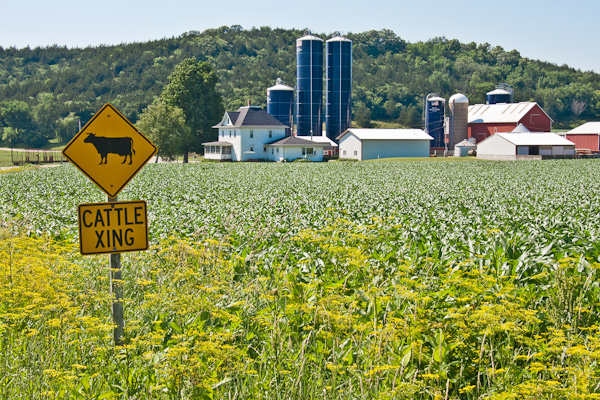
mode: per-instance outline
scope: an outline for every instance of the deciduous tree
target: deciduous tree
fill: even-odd
[[[210,140],[214,134],[213,125],[218,123],[224,112],[221,95],[216,91],[217,77],[209,63],[198,61],[190,58],[185,60],[178,65],[168,79],[169,83],[162,92],[161,98],[166,104],[180,108],[185,116],[186,125],[190,128],[190,134],[182,143],[182,149],[184,156],[184,162],[188,162],[188,151],[200,151],[202,142]]]
[[[189,142],[190,129],[186,124],[185,116],[182,109],[168,104],[162,101],[158,101],[144,109],[139,119],[135,126],[152,141],[158,147],[157,158],[157,162],[159,156],[171,160],[181,153],[183,144]]]

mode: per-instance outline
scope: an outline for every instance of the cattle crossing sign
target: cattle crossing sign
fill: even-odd
[[[114,198],[157,151],[156,147],[123,116],[111,104],[107,103],[100,110],[63,149],[62,154],[111,198]]]
[[[80,251],[82,255],[135,251],[148,250],[147,206],[145,201],[126,201],[124,202],[115,202],[80,204],[78,208],[78,215],[80,239]]]

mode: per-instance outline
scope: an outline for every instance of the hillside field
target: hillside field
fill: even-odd
[[[150,225],[151,250],[123,255],[124,303],[127,345],[114,348],[112,338],[111,302],[107,256],[82,256],[78,254],[76,204],[105,201],[105,195],[71,165],[0,174],[0,399],[543,399],[600,399],[600,289],[597,278],[600,265],[600,161],[591,159],[520,162],[397,162],[148,164],[119,195],[120,200],[147,200]]]

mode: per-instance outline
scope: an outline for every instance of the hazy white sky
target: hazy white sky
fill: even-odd
[[[134,0],[130,1],[40,0],[0,0],[0,47],[46,46],[55,44],[77,47],[145,41],[175,36],[191,30],[201,31],[225,25],[240,25],[245,28],[264,26],[301,29],[308,28],[315,32],[328,34],[338,30],[344,33],[387,28],[409,42],[424,41],[439,35],[464,42],[489,43],[493,46],[501,46],[506,50],[517,49],[523,56],[600,73],[600,46],[598,42],[600,0],[502,0],[494,2],[477,0],[440,0],[396,1],[374,0],[290,1],[258,0],[250,1]]]

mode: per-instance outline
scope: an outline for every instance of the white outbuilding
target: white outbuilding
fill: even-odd
[[[407,157],[429,157],[430,151],[430,142],[434,139],[422,130],[418,129],[366,129],[350,128],[337,137],[339,144],[339,155],[340,159],[349,159],[364,160],[384,158]]]
[[[477,157],[490,160],[539,160],[546,156],[571,156],[575,154],[575,144],[568,140],[554,133],[548,132],[530,132],[527,128],[520,124],[516,129],[511,132],[499,132],[491,136],[480,142],[477,146]]]

